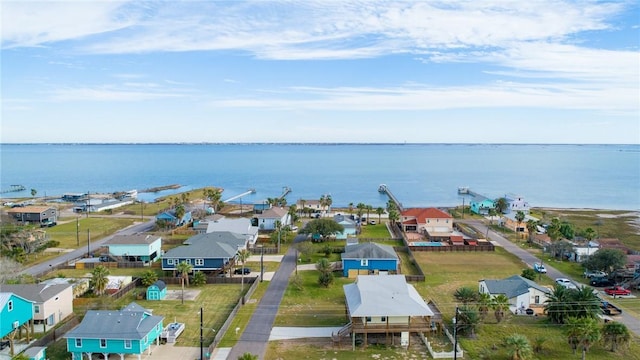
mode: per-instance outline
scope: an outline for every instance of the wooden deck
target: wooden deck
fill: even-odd
[[[361,318],[352,318],[352,332],[356,334],[361,333],[390,333],[413,332],[419,332],[421,333],[435,331],[435,328],[432,328],[430,319],[425,317],[413,317],[408,324],[378,324],[364,323]]]

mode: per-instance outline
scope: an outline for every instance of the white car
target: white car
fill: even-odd
[[[556,280],[555,278],[556,285],[557,284],[564,287],[568,289],[577,289],[577,287],[571,280],[564,278],[557,278]]]

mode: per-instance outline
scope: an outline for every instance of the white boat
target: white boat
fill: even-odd
[[[161,334],[160,338],[168,343],[174,343],[179,335],[184,331],[185,327],[185,323],[179,323],[175,322],[167,325],[163,330]]]
[[[469,187],[458,187],[458,194],[469,194]]]

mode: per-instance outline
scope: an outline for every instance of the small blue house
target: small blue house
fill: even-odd
[[[154,342],[159,345],[161,334],[163,330],[163,316],[155,316],[148,310],[135,303],[131,303],[122,310],[89,310],[79,325],[65,335],[67,342],[67,349],[72,355],[72,360],[81,360],[85,354],[90,358],[95,354],[102,354],[106,359],[111,354],[118,354],[122,360],[128,354],[140,355],[146,353],[151,354],[152,346]]]
[[[335,215],[333,219],[335,222],[343,226],[343,231],[336,234],[336,240],[342,240],[346,239],[350,236],[355,236],[357,231],[356,222],[348,217],[341,215]]]
[[[189,211],[185,211],[184,215],[180,218],[177,217],[175,210],[170,210],[161,213],[156,216],[156,221],[166,222],[174,226],[181,226],[190,223],[192,220],[192,213]]]
[[[369,242],[355,245],[349,245],[345,248],[345,252],[341,254],[342,259],[343,275],[349,278],[355,278],[360,275],[387,273],[396,274],[399,266],[399,259],[392,246]]]
[[[167,291],[167,287],[165,283],[161,280],[157,280],[156,282],[148,287],[146,293],[146,299],[149,300],[162,300],[165,298]]]
[[[29,323],[33,318],[33,303],[30,301],[11,292],[0,292],[0,338],[4,338],[6,336],[19,329],[24,325]],[[27,334],[29,333],[29,329],[27,328]]]
[[[488,215],[490,210],[495,208],[495,201],[480,195],[476,194],[473,198],[470,203],[470,209],[473,213],[481,215]]]
[[[245,248],[248,240],[245,235],[224,231],[220,231],[195,235],[185,241],[184,245],[176,247],[167,251],[162,257],[162,270],[176,270],[179,263],[184,262],[189,263],[194,271],[211,271],[223,269],[234,259],[238,251]]]

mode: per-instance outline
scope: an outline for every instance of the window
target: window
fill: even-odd
[[[204,259],[195,259],[195,265],[198,266],[204,266]]]
[[[77,348],[81,348],[82,346],[82,339],[76,338],[75,340],[75,344]]]
[[[132,346],[131,341],[132,340],[125,339],[124,341],[124,345],[125,349],[131,349]]]
[[[383,316],[382,318],[381,316],[381,322],[386,322],[387,320],[387,318]]]
[[[361,259],[361,266],[368,266],[368,259]]]
[[[143,340],[143,343],[146,344],[148,340],[148,338],[146,335]]]
[[[9,302],[8,300],[7,308],[8,306],[8,311],[12,311],[13,309],[13,302],[11,299]]]
[[[100,348],[106,348],[107,346],[107,340],[105,339],[100,339]]]
[[[365,322],[371,322],[371,317],[365,317]]]
[[[40,305],[34,305],[34,312],[35,314],[39,314],[40,312]]]
[[[539,304],[540,302],[540,297],[541,296],[537,295],[535,297],[535,304]]]
[[[167,265],[174,265],[174,259],[167,259]]]

